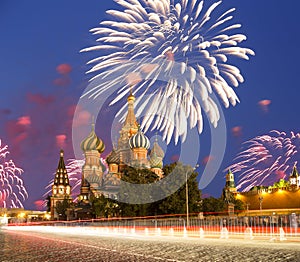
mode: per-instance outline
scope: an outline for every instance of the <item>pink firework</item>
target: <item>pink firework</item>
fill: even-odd
[[[83,164],[84,166],[84,160],[69,159],[67,162],[66,167],[69,178],[70,184],[72,187],[72,195],[73,197],[78,195],[80,191],[81,180],[82,168]],[[54,181],[52,178],[46,187],[47,192],[44,194],[44,198],[45,197],[52,194],[52,189],[53,181]],[[45,204],[43,205],[46,205],[46,201]]]
[[[21,178],[23,171],[21,168],[16,167],[12,159],[7,159],[7,155],[9,154],[8,147],[6,144],[3,148],[2,143],[0,139],[0,207],[7,208],[23,208],[23,202],[28,198],[28,194]]]
[[[273,130],[269,134],[258,136],[244,143],[246,146],[244,150],[240,152],[234,160],[234,164],[228,167],[234,174],[238,175],[238,179],[237,188],[243,191],[248,191],[254,186],[262,185],[265,186],[269,186],[281,179],[287,180],[292,172],[293,166],[297,164],[300,157],[300,133],[289,132],[290,134]]]

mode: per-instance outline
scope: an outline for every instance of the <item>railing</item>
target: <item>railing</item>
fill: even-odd
[[[37,226],[74,227],[79,227],[83,230],[91,230],[100,234],[132,234],[144,236],[167,236],[190,237],[201,237],[224,238],[237,237],[250,239],[255,238],[266,238],[284,240],[300,241],[300,215],[294,214],[288,215],[256,216],[214,216],[190,217],[189,222],[189,227],[187,227],[185,217],[172,217],[160,218],[154,217],[132,218],[107,218],[87,220],[67,221],[35,222],[37,223],[8,224],[11,226],[17,226],[21,225],[32,226]]]

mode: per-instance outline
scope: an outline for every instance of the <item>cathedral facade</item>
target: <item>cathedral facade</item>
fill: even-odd
[[[81,143],[81,148],[85,157],[85,162],[82,169],[82,183],[79,197],[79,201],[88,202],[91,196],[99,197],[101,195],[117,200],[121,180],[124,168],[128,166],[138,169],[147,169],[153,171],[160,179],[163,174],[162,170],[163,164],[164,152],[161,148],[156,140],[151,148],[149,139],[142,131],[136,119],[134,108],[135,97],[131,93],[127,98],[128,107],[126,117],[119,134],[118,141],[106,158],[105,160],[108,168],[99,160],[105,148],[103,141],[96,135],[94,122],[92,125],[92,129],[90,133]]]

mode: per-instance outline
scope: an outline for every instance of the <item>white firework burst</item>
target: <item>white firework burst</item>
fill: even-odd
[[[136,103],[139,109],[136,116],[143,119],[141,126],[145,132],[151,127],[163,132],[163,138],[169,143],[174,134],[176,144],[180,136],[184,142],[188,127],[192,128],[197,127],[200,134],[203,129],[203,123],[202,110],[204,110],[210,122],[216,127],[219,119],[219,110],[216,103],[212,98],[214,93],[218,95],[226,107],[236,104],[239,100],[232,87],[236,87],[244,81],[239,69],[227,61],[231,57],[236,57],[248,60],[250,55],[255,55],[251,49],[239,46],[247,37],[237,31],[242,25],[232,22],[234,7],[221,13],[216,10],[222,1],[215,2],[207,7],[204,0],[113,0],[120,5],[122,10],[107,10],[112,19],[102,21],[99,27],[89,30],[98,37],[98,45],[85,48],[80,51],[99,51],[99,56],[87,63],[94,65],[87,73],[95,73],[88,90],[82,95],[95,98],[104,94],[108,90],[116,91],[117,95],[111,104],[115,103],[128,94],[129,88],[133,86],[133,92],[137,97]]]
[[[2,143],[0,139],[0,207],[9,208],[23,208],[23,202],[28,198],[28,194],[23,182],[21,175],[24,171],[22,169],[17,167],[12,159],[7,160],[7,156],[9,153],[7,144],[2,148]]]

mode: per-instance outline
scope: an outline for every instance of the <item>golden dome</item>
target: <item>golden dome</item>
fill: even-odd
[[[129,101],[133,101],[134,103],[135,99],[135,96],[130,92],[129,96],[127,98],[128,103]]]

